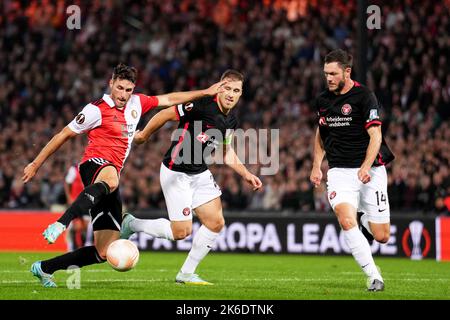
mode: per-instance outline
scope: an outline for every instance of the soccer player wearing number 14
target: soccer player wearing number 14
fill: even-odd
[[[320,94],[315,102],[318,114],[319,126],[316,133],[314,147],[314,159],[310,180],[317,187],[321,182],[322,177],[321,164],[325,154],[330,168],[327,175],[328,198],[343,231],[345,240],[353,256],[368,278],[368,291],[380,291],[384,289],[384,282],[378,269],[374,262],[369,243],[374,239],[385,244],[390,238],[390,212],[387,191],[387,176],[385,165],[395,158],[382,137],[381,127],[382,123],[379,116],[380,108],[375,95],[365,87],[350,78],[353,57],[342,50],[336,50],[329,53],[325,59],[324,69],[328,90]],[[358,229],[358,219],[361,223]],[[363,214],[358,216],[357,211]]]

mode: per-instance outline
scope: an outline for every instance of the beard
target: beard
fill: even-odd
[[[345,85],[345,80],[341,80],[338,84],[336,89],[333,92],[336,94],[340,94],[343,89]]]

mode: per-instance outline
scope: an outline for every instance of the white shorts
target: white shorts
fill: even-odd
[[[160,173],[160,181],[166,204],[168,211],[170,221],[186,221],[192,219],[192,210],[222,195],[221,191],[215,182],[214,178],[209,170],[207,170],[199,174],[188,174],[171,170],[167,168],[164,164],[161,164]]]
[[[384,166],[372,167],[369,172],[371,176],[371,181],[364,185],[358,178],[357,173],[360,168],[333,168],[328,171],[327,178],[328,199],[334,211],[335,206],[341,203],[348,203],[355,207],[358,212],[363,212],[367,214],[369,222],[381,224],[390,222],[390,210],[387,189],[387,174]]]

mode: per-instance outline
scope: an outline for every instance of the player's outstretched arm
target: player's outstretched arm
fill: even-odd
[[[262,183],[260,179],[256,176],[249,172],[240,160],[233,149],[228,145],[223,145],[224,149],[225,157],[225,164],[232,168],[237,173],[244,178],[244,180],[252,186],[254,191],[258,190],[262,187]]]
[[[178,119],[177,112],[176,114],[175,108],[169,108],[163,110],[159,112],[151,118],[145,127],[142,131],[137,130],[134,137],[133,141],[137,144],[141,144],[147,141],[152,134],[163,126],[166,122],[171,121],[177,121]]]
[[[45,161],[56,151],[68,140],[73,137],[77,135],[77,134],[66,126],[60,132],[53,136],[53,137],[41,151],[35,159],[25,167],[24,172],[22,179],[24,183],[26,183],[31,180]]]
[[[223,91],[223,87],[226,81],[221,81],[214,84],[207,89],[191,91],[183,92],[175,92],[167,94],[157,96],[158,100],[158,107],[167,107],[179,104],[188,102],[194,100],[207,96],[213,96]]]
[[[316,188],[317,187],[319,186],[321,182],[323,174],[322,175],[321,166],[322,162],[325,155],[325,152],[322,140],[320,136],[320,133],[319,128],[317,128],[314,141],[314,150],[313,155],[314,153],[313,165],[310,177],[310,180]]]

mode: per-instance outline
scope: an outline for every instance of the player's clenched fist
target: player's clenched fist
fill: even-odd
[[[260,179],[256,176],[252,174],[250,174],[246,176],[245,179],[250,185],[252,185],[254,191],[255,191],[262,187],[262,183]]]
[[[316,188],[317,187],[320,185],[322,178],[323,175],[321,170],[322,169],[313,167],[312,172],[311,170],[310,180],[313,184]]]
[[[365,184],[371,181],[371,176],[369,173],[369,169],[362,167],[358,170],[358,177],[361,182]]]

